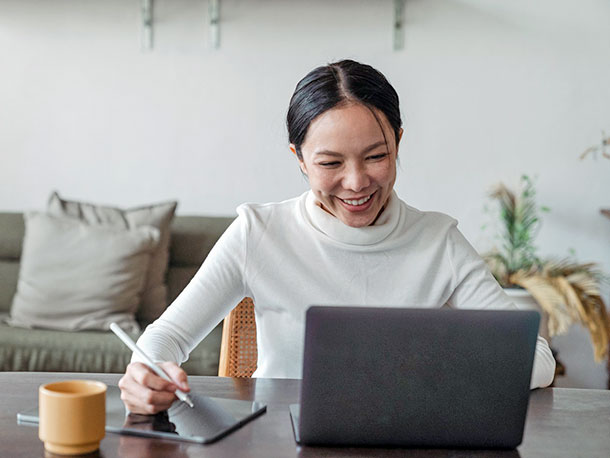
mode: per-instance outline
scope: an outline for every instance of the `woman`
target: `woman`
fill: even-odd
[[[258,367],[254,377],[301,378],[305,310],[310,304],[415,307],[442,307],[502,309],[514,307],[475,251],[456,228],[457,222],[446,215],[419,211],[403,203],[394,192],[398,147],[402,134],[398,95],[382,74],[368,65],[345,60],[315,69],[299,82],[290,103],[287,119],[290,147],[312,189],[297,198],[278,203],[241,205],[237,210],[238,217],[219,240],[190,284],[158,320],[147,329],[138,342],[155,360],[160,361],[175,383],[166,382],[134,359],[120,383],[123,401],[131,412],[152,413],[168,408],[175,399],[173,392],[177,388],[188,391],[187,376],[178,364],[186,360],[189,353],[245,295],[254,298],[258,335]],[[531,384],[532,388],[550,385],[553,378],[555,363],[546,341],[539,336]]]

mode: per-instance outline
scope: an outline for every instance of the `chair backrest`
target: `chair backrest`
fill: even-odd
[[[233,377],[251,377],[257,367],[257,350],[256,327],[254,309],[254,305],[252,299],[246,297],[224,318],[223,329],[221,344],[218,376]]]

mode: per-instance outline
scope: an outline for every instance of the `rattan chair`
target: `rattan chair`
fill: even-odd
[[[220,353],[219,370],[218,375],[226,377],[251,377],[257,366],[257,350],[256,325],[254,311],[254,305],[252,299],[245,297],[224,319]]]

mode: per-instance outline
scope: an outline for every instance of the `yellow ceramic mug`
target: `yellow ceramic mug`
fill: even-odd
[[[88,453],[98,450],[100,441],[105,437],[105,405],[106,385],[102,382],[83,380],[72,380],[46,384],[39,387],[39,438],[44,442],[44,446],[47,451],[57,454],[71,455]]]

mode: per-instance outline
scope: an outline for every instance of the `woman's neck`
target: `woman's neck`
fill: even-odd
[[[371,245],[379,243],[386,239],[396,228],[399,223],[401,211],[400,201],[393,191],[382,209],[376,217],[374,222],[370,225],[359,227],[354,227],[348,226],[326,209],[316,198],[313,192],[309,191],[306,196],[304,208],[306,218],[315,230],[323,234],[334,241],[351,245]]]
[[[375,225],[375,224],[386,207],[389,200],[389,198],[388,198],[381,208],[379,212],[376,216],[374,220],[368,225],[371,226]],[[320,202],[316,200],[316,205],[323,210],[332,216],[336,218],[336,215],[335,215],[329,210]]]

